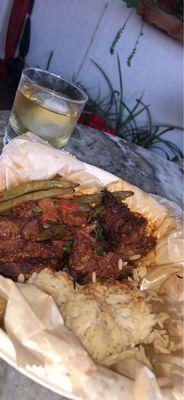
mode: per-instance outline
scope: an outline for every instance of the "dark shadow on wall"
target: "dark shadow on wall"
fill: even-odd
[[[0,110],[10,110],[12,107],[16,91],[18,85],[18,81],[16,81],[13,79],[8,77],[6,78],[0,78]]]

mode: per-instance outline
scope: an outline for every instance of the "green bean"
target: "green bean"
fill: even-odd
[[[30,201],[34,201],[39,200],[45,198],[61,198],[66,194],[70,194],[74,193],[72,188],[67,188],[63,189],[55,188],[57,189],[44,190],[36,192],[24,194],[25,195],[20,196],[0,203],[0,214],[6,211],[18,206],[24,202]]]
[[[76,196],[75,194],[75,199],[78,203],[83,204],[90,204],[95,203],[97,204],[101,202],[103,193],[94,193],[92,194],[85,194],[80,196]],[[123,200],[133,195],[135,193],[131,191],[118,191],[116,192],[112,192],[112,193],[117,199],[122,200]]]
[[[27,193],[30,193],[42,190],[46,190],[58,188],[64,189],[67,188],[74,188],[78,186],[78,184],[73,183],[69,181],[62,179],[58,180],[54,179],[52,180],[48,180],[32,181],[25,183],[19,185],[3,192],[2,195],[0,193],[0,202],[3,202],[7,200],[21,196]]]

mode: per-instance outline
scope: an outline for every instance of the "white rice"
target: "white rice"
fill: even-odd
[[[25,277],[21,272],[18,276],[17,281],[20,283],[24,283],[25,281]]]
[[[125,350],[132,349],[136,349],[138,345],[152,344],[153,348],[162,353],[169,353],[173,347],[173,343],[170,339],[164,327],[165,322],[168,318],[168,315],[164,313],[155,313],[150,302],[157,301],[158,296],[150,299],[150,294],[144,293],[129,283],[128,286],[118,281],[109,281],[105,284],[92,282],[87,285],[83,286],[76,284],[75,290],[72,281],[65,272],[54,273],[48,270],[42,270],[35,278],[33,283],[41,289],[45,291],[54,298],[64,319],[66,326],[74,332],[79,338],[88,352],[95,361],[103,365],[109,366],[113,363],[120,360]],[[93,271],[92,280],[96,280],[96,273]]]
[[[141,256],[140,254],[135,254],[137,255],[131,255],[133,256],[129,257],[130,258],[128,259],[133,261],[138,259],[142,257]]]
[[[95,270],[92,274],[92,282],[95,283],[96,283],[96,274]]]
[[[118,261],[118,269],[121,271],[123,268],[123,261],[124,260],[120,259]]]
[[[33,272],[29,279],[28,278],[28,282],[26,283],[31,284],[32,284],[37,276],[37,272]]]

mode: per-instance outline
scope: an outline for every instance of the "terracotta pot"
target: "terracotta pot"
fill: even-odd
[[[148,22],[153,24],[166,32],[171,36],[176,39],[180,41],[183,41],[183,24],[181,20],[173,15],[168,14],[162,10],[158,8],[154,1],[150,0],[140,0],[137,9],[138,14],[139,14]]]

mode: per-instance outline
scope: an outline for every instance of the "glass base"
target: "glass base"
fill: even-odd
[[[9,143],[10,139],[7,134],[6,132],[3,138],[3,146],[4,146]]]
[[[3,144],[4,145],[8,144],[10,141],[11,140],[16,137],[18,136],[16,132],[12,127],[10,123],[10,121],[9,121],[4,131]]]
[[[35,135],[51,144],[54,147],[59,149],[64,147],[68,142],[69,138],[70,138],[71,134],[67,135],[67,138],[66,136],[58,137],[60,138],[54,137],[56,138],[48,137],[43,137],[43,135],[39,135],[33,132]],[[4,131],[3,144],[4,146],[10,142],[13,139],[17,137],[22,135],[23,133],[18,134],[11,124],[11,120],[10,120],[7,125]],[[25,132],[26,134],[26,131]]]

